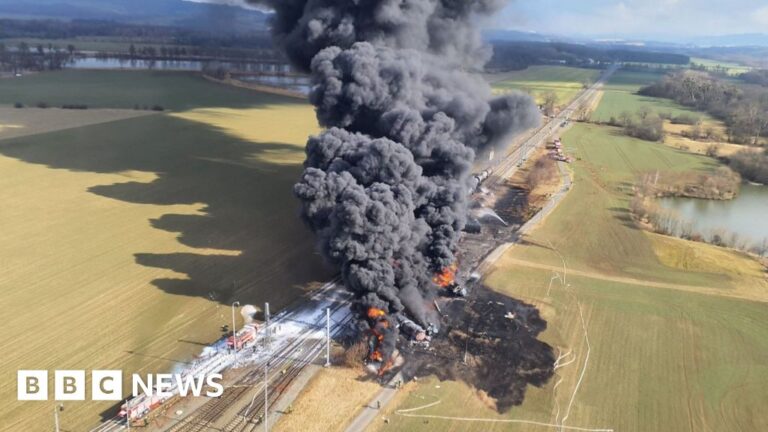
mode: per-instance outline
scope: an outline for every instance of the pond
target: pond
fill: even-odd
[[[214,68],[220,66],[230,71],[238,73],[237,80],[292,90],[304,94],[309,94],[310,88],[309,77],[305,76],[289,74],[291,70],[290,65],[264,62],[218,62],[194,60],[154,60],[115,58],[79,57],[70,62],[67,67],[75,69],[118,70],[147,70],[188,71],[199,72],[210,66]]]
[[[761,242],[768,237],[768,186],[764,186],[749,184],[743,184],[739,195],[736,199],[727,201],[694,199],[690,198],[666,198],[658,200],[664,208],[675,210],[682,218],[693,223],[696,231],[702,233],[723,230],[736,233],[743,238],[749,239],[753,244]]]
[[[291,90],[304,94],[309,94],[311,87],[311,85],[309,77],[301,76],[290,76],[268,75],[252,75],[248,76],[241,76],[237,78],[241,81],[257,83],[263,85],[285,88]]]

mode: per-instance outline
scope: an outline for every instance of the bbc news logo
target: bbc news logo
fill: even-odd
[[[223,395],[222,374],[209,374],[204,377],[178,374],[149,374],[145,377],[139,374],[133,374],[131,380],[133,397],[143,394],[151,396],[169,397],[176,393],[183,397],[188,395],[201,396],[205,387],[207,397],[217,397]],[[86,370],[55,370],[53,376],[54,401],[86,401]],[[18,370],[17,375],[17,399],[21,401],[45,401],[49,399],[49,370]],[[91,375],[90,399],[96,401],[122,401],[123,373],[119,370],[92,370]]]

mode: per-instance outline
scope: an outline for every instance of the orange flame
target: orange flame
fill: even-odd
[[[368,318],[377,322],[370,330],[377,340],[375,349],[369,354],[369,360],[379,362],[383,361],[384,357],[379,348],[383,342],[384,338],[384,334],[378,330],[389,328],[389,321],[385,319],[387,313],[383,310],[375,307],[370,307],[367,312]]]
[[[379,318],[384,317],[386,313],[385,312],[384,310],[373,307],[370,307],[367,312],[367,315],[369,319],[375,320]]]
[[[456,273],[458,269],[458,264],[454,263],[449,266],[443,269],[441,273],[436,274],[432,279],[435,284],[442,288],[450,287],[455,281]]]

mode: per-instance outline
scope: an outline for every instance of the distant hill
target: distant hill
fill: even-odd
[[[757,46],[768,47],[768,34],[762,33],[753,33],[751,34],[739,34],[705,37],[694,38],[691,42],[696,45],[701,46],[724,47],[749,46]]]
[[[126,23],[141,24],[169,25],[215,31],[244,31],[265,29],[268,15],[260,11],[244,9],[236,6],[221,4],[199,3],[179,0],[10,0],[0,0],[0,17],[15,18],[39,18],[108,20]]]
[[[499,30],[491,29],[483,32],[483,39],[490,41],[515,41],[538,42],[549,42],[555,40],[562,40],[562,37],[554,37],[534,32],[528,32],[512,30]]]

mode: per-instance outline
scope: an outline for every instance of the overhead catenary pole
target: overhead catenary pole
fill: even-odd
[[[233,342],[234,362],[236,367],[238,362],[237,359],[237,343],[236,330],[235,311],[235,307],[240,305],[240,301],[236,301],[232,303],[232,328]]]
[[[265,400],[264,405],[264,432],[268,432],[269,428],[268,421],[268,407],[269,403],[268,398],[268,375],[269,361],[265,362],[264,377],[264,396]]]
[[[55,430],[56,432],[60,432],[59,414],[58,416],[58,414],[60,409],[64,409],[62,404],[56,404],[54,408],[54,412]]]
[[[270,312],[269,303],[265,301],[265,328],[266,344],[268,348],[271,347],[271,340],[270,317]]]
[[[330,367],[331,363],[330,362],[330,308],[326,308],[326,360],[325,367]]]

